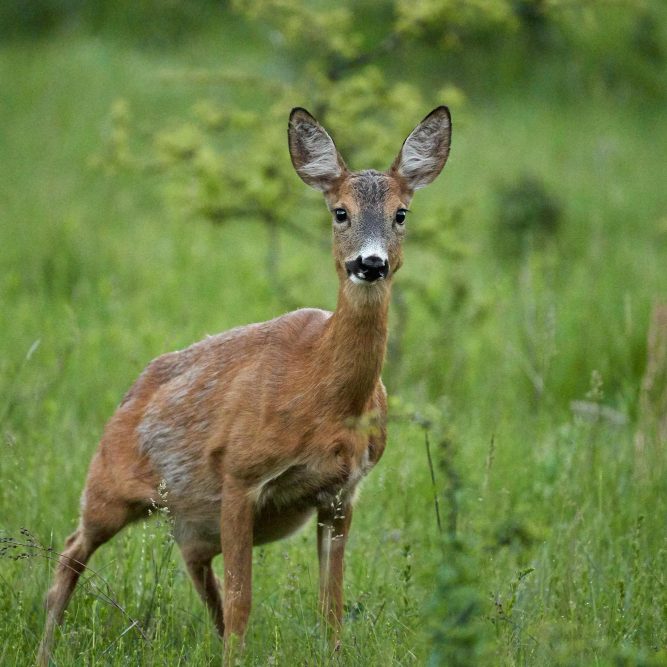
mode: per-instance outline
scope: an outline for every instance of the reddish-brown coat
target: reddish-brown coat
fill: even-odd
[[[346,207],[352,220],[368,214],[368,186],[372,192],[372,216],[385,245],[391,270],[385,279],[366,285],[350,279],[345,263],[360,250],[359,228],[334,232],[334,257],[339,280],[338,304],[334,314],[314,309],[299,310],[267,322],[245,326],[204,340],[184,350],[162,356],[151,362],[129,391],[107,425],[89,471],[83,495],[79,528],[68,540],[47,599],[48,616],[38,661],[48,663],[54,633],[84,565],[95,550],[130,522],[144,516],[154,504],[167,504],[174,519],[174,533],[193,581],[223,637],[243,636],[251,606],[251,546],[288,536],[317,511],[321,608],[337,632],[342,618],[343,554],[352,515],[352,504],[357,484],[382,456],[386,441],[386,394],[380,378],[387,341],[387,319],[392,277],[401,264],[402,228],[392,222],[397,208],[407,207],[412,194],[401,172],[401,155],[388,174],[374,172],[350,173],[322,128],[304,110],[295,110],[291,116],[290,143],[294,164],[304,181],[324,191],[329,208]],[[426,154],[431,181],[442,167],[448,150],[449,114],[442,107],[424,120],[427,132],[410,146],[410,178],[419,178],[419,152],[429,148],[434,155],[444,155],[439,166]],[[224,594],[222,600],[210,560],[222,551],[224,562]],[[440,135],[431,140],[435,113],[446,130],[447,152]]]

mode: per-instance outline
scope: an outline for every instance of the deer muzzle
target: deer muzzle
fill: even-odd
[[[383,280],[388,276],[389,270],[389,261],[376,255],[372,255],[365,257],[360,256],[345,263],[346,268],[349,278],[356,282],[374,283],[379,280]]]

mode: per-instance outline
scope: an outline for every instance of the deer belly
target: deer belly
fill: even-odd
[[[314,515],[314,507],[301,504],[285,507],[278,507],[269,503],[258,509],[255,515],[253,530],[253,545],[260,545],[279,540],[287,537],[300,529]],[[174,518],[174,535],[177,542],[182,545],[191,543],[210,544],[215,553],[220,552],[220,526],[224,519],[219,512],[212,511],[208,515],[202,511],[198,515],[177,513]]]
[[[318,507],[328,507],[353,500],[357,486],[366,471],[367,463],[367,454],[360,466],[339,466],[314,468],[302,464],[292,465],[272,477],[261,482],[250,493],[255,496],[255,511],[253,533],[253,541],[256,546],[285,538],[300,529],[312,516]],[[206,464],[205,458],[188,457],[182,451],[177,465],[161,465],[160,470],[165,478],[167,494],[166,502],[175,521],[175,537],[180,544],[197,541],[220,548],[220,527],[226,518],[220,514],[223,490],[219,478]]]
[[[253,544],[259,545],[282,539],[292,534],[298,530],[310,519],[314,512],[314,508],[300,505],[278,508],[273,505],[266,505],[259,510],[255,516],[253,536]]]

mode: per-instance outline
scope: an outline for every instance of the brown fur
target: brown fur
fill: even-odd
[[[318,516],[318,552],[320,560],[320,600],[324,615],[337,630],[342,618],[343,554],[352,515],[352,503],[358,482],[382,457],[386,441],[386,394],[380,378],[386,345],[391,279],[402,263],[401,246],[404,231],[392,222],[398,208],[407,207],[412,194],[396,171],[349,173],[336,150],[334,158],[342,176],[326,172],[319,183],[330,208],[347,208],[351,219],[348,227],[334,226],[334,256],[340,284],[336,312],[305,308],[264,323],[245,326],[208,338],[184,350],[164,355],[152,361],[128,392],[108,424],[91,464],[82,499],[79,529],[68,540],[47,599],[48,616],[39,661],[47,664],[55,630],[80,575],[92,553],[131,521],[144,517],[152,503],[160,501],[158,487],[164,479],[176,538],[190,574],[220,633],[226,638],[233,634],[243,636],[251,609],[251,546],[283,538],[298,529],[316,512]],[[391,270],[386,280],[362,286],[349,280],[344,263],[366,241],[364,224],[386,246]],[[297,171],[312,158],[298,140],[297,120],[318,143],[321,127],[303,110],[294,111],[289,142]],[[210,560],[221,551],[224,559],[224,592],[222,599]],[[315,146],[328,157],[333,144],[327,134],[324,144]],[[304,180],[318,172],[311,167]]]

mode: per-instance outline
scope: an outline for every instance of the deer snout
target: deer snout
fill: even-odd
[[[345,263],[348,275],[354,282],[362,282],[372,283],[386,278],[389,272],[389,261],[376,255],[372,255],[365,257],[360,256]]]

